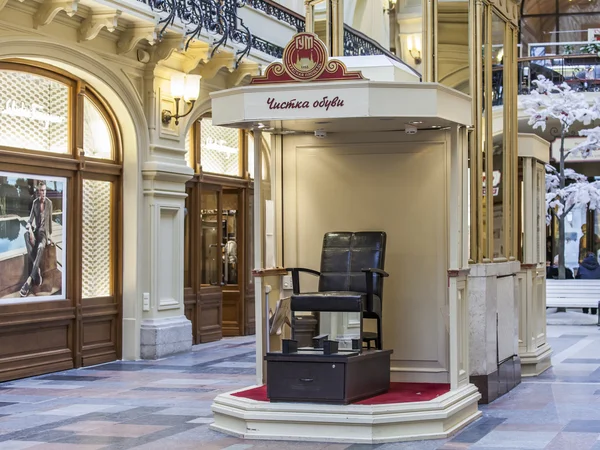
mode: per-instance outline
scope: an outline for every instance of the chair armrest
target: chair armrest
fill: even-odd
[[[361,271],[368,274],[370,273],[375,274],[377,274],[384,277],[388,277],[389,275],[388,273],[383,270],[375,268],[362,268]]]
[[[316,276],[320,276],[320,272],[315,270],[306,268],[295,267],[293,268],[285,268],[288,272],[292,272],[292,285],[294,294],[300,294],[299,272],[305,272]]]
[[[388,277],[389,275],[388,273],[380,269],[374,268],[364,268],[360,270],[365,274],[366,278],[367,300],[366,311],[373,311],[373,275],[378,275],[382,277]]]

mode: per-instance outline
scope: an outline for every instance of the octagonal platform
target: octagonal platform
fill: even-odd
[[[480,395],[475,385],[469,384],[425,401],[410,401],[395,403],[384,403],[373,400],[347,405],[337,405],[306,403],[270,403],[261,393],[262,386],[254,386],[217,396],[212,406],[214,421],[210,428],[231,435],[247,439],[298,441],[310,441],[369,444],[404,441],[445,438],[450,436],[481,416],[477,406]]]

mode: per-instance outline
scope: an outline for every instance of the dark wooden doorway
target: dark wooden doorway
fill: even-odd
[[[226,336],[236,336],[254,333],[253,304],[248,304],[250,295],[253,303],[254,290],[249,285],[248,255],[249,247],[249,229],[248,212],[249,190],[245,181],[232,180],[225,182],[221,179],[210,182],[204,181],[207,177],[203,177],[203,181],[190,181],[187,186],[185,246],[185,284],[184,297],[186,316],[192,323],[194,344],[214,341]]]

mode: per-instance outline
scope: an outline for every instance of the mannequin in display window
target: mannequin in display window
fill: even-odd
[[[229,233],[227,242],[225,246],[225,255],[227,267],[228,280],[228,284],[237,284],[237,244],[235,236],[233,233]]]
[[[24,236],[29,262],[33,265],[27,279],[20,290],[20,294],[23,298],[28,295],[33,283],[40,286],[42,283],[41,262],[43,257],[44,251],[47,246],[52,244],[50,237],[52,233],[52,201],[46,197],[47,188],[45,182],[40,182],[37,189],[38,198],[33,201],[30,216],[26,223],[26,231]]]

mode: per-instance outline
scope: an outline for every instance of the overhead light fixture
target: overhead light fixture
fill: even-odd
[[[180,74],[176,74],[171,77],[171,94],[175,101],[176,110],[174,116],[170,110],[163,110],[161,115],[162,123],[168,125],[172,119],[175,119],[175,125],[179,125],[179,119],[184,117],[190,114],[193,108],[195,102],[199,96],[200,90],[200,75]],[[191,106],[186,114],[179,114],[180,102],[183,98],[183,101]]]
[[[409,35],[407,38],[407,49],[409,53],[414,60],[415,64],[421,64],[422,60],[421,55],[421,39],[419,35],[414,36],[414,42],[413,40],[413,36]]]
[[[423,121],[410,121],[409,124],[414,125],[424,124],[423,123]]]

